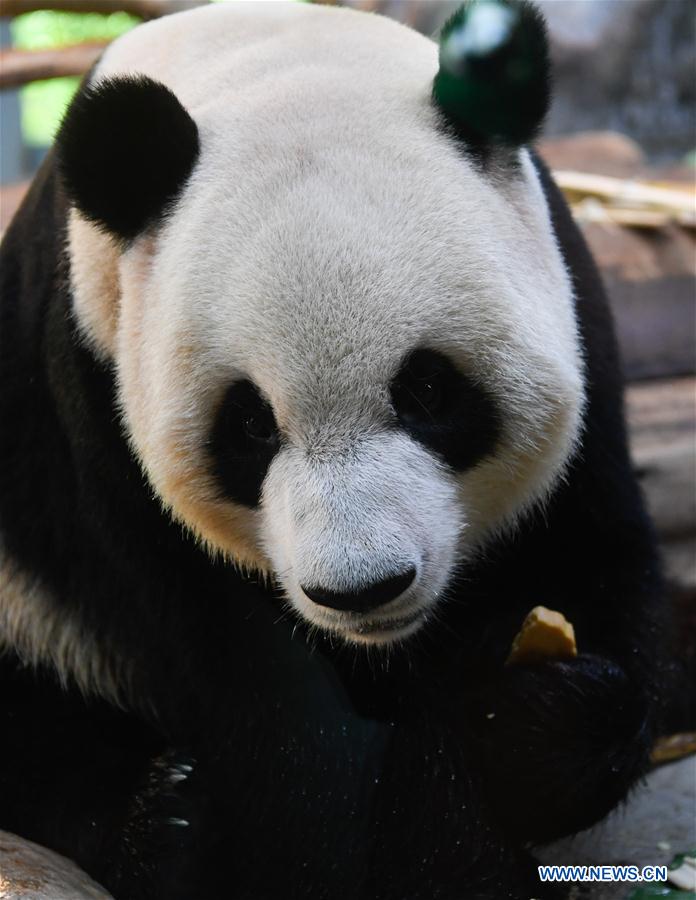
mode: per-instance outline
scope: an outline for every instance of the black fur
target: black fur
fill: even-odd
[[[500,432],[499,414],[493,399],[483,387],[460,371],[443,355],[432,350],[420,349],[413,352],[405,361],[391,386],[391,397],[394,409],[400,424],[412,437],[437,454],[452,468],[460,471],[470,467],[494,451]]]
[[[127,713],[60,686],[52,673],[28,670],[9,650],[0,662],[0,825],[73,857],[121,900],[196,900],[200,897],[242,900],[487,900],[563,896],[562,889],[539,884],[528,844],[579,830],[604,815],[646,770],[656,719],[655,665],[660,575],[652,534],[628,459],[616,350],[604,294],[590,256],[555,186],[540,166],[558,238],[571,270],[586,357],[589,400],[582,446],[550,504],[460,572],[440,615],[406,650],[393,650],[387,661],[316,638],[313,651],[281,614],[275,592],[207,555],[163,513],[128,449],[115,407],[113,373],[90,354],[75,332],[63,259],[67,202],[50,156],[4,239],[1,252],[0,363],[0,530],[6,550],[97,642],[123,657],[131,676]],[[540,603],[563,611],[575,625],[581,656],[575,661],[505,669],[508,648],[528,609]]]
[[[85,216],[124,240],[131,239],[162,215],[176,198],[194,166],[199,154],[198,128],[171,91],[163,85],[145,76],[107,79],[80,92],[66,114],[56,140],[58,164],[69,196]]]
[[[495,450],[500,431],[499,414],[494,400],[484,388],[460,371],[441,353],[422,348],[408,355],[390,386],[391,401],[399,426],[456,470],[465,470]],[[214,474],[226,497],[253,508],[259,503],[262,485],[269,466],[282,441],[271,407],[249,380],[243,380],[229,387],[217,413],[209,442]]]
[[[254,508],[259,502],[263,482],[270,464],[281,443],[272,408],[261,396],[257,388],[247,379],[229,386],[216,417],[209,445],[215,477],[227,497],[241,504]]]
[[[537,133],[546,114],[550,100],[550,67],[545,23],[537,8],[523,0],[470,0],[460,7],[443,27],[440,39],[440,67],[433,84],[433,100],[457,136],[463,140],[470,151],[485,156],[491,145],[499,144],[517,146],[531,141]],[[478,45],[479,30],[471,23],[482,12],[497,14],[503,21],[503,27],[487,47]]]

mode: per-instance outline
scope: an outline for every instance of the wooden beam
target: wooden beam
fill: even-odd
[[[676,218],[683,219],[689,224],[693,224],[696,219],[696,195],[691,185],[684,186],[676,184],[668,186],[652,184],[644,180],[624,179],[573,171],[553,170],[554,179],[571,202],[578,202],[590,196],[613,208],[628,210],[655,210],[665,212]]]
[[[30,82],[58,77],[82,75],[90,68],[109,42],[94,42],[41,50],[25,50],[13,49],[0,51],[0,89],[15,88]]]
[[[107,14],[123,11],[146,20],[206,4],[209,0],[0,0],[0,16],[11,17],[39,10],[48,10],[84,13],[93,12]]]

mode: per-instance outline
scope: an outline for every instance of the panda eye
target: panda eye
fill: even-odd
[[[391,400],[398,417],[403,421],[431,418],[445,410],[447,403],[447,387],[445,373],[434,354],[424,355],[423,350],[409,357],[391,386]]]
[[[455,470],[464,470],[471,467],[495,449],[501,430],[497,405],[485,389],[462,372],[443,354],[420,347],[406,358],[390,387],[392,407],[400,426],[414,439],[437,454]]]
[[[208,445],[213,471],[217,481],[227,497],[251,507],[258,504],[265,475],[281,441],[272,408],[250,380],[242,380],[230,386],[217,412]]]
[[[277,431],[274,420],[272,415],[257,414],[253,414],[244,419],[244,429],[247,435],[251,440],[267,444],[275,442],[277,435]]]
[[[279,437],[272,409],[252,382],[245,380],[233,385],[229,388],[223,404],[222,413],[224,420],[223,431],[225,431],[224,439],[239,450],[243,443],[263,445],[275,445],[278,441]]]

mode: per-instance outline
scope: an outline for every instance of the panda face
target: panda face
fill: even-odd
[[[71,256],[76,313],[88,339],[115,363],[123,421],[134,450],[163,505],[214,552],[270,575],[303,619],[355,643],[389,643],[415,633],[437,609],[458,564],[550,493],[577,444],[583,404],[582,375],[571,288],[551,230],[542,190],[526,151],[505,151],[506,162],[492,161],[485,171],[442,131],[428,92],[434,68],[433,44],[389,22],[342,11],[349,30],[326,30],[327,9],[284,12],[284,30],[256,50],[246,96],[244,67],[234,72],[235,104],[173,71],[156,70],[191,112],[200,132],[200,158],[166,218],[110,253],[119,285],[117,310],[106,316],[89,296],[91,278],[85,228],[104,240],[77,210],[71,214]],[[274,61],[299,47],[327,67],[324,79],[301,67],[274,84],[270,94],[255,80],[266,51]],[[126,45],[120,59],[118,44],[106,54],[105,73],[133,68],[132,53],[143,59],[143,47]],[[373,66],[385,34],[404,64]],[[347,73],[334,65],[354,37]],[[217,8],[205,21],[241,15]],[[293,42],[290,17],[304,23]]]
[[[245,216],[211,203],[205,178],[195,172],[188,195],[155,238],[136,241],[121,259],[122,300],[116,352],[123,412],[134,446],[156,490],[172,512],[219,552],[272,575],[292,605],[308,621],[358,643],[387,643],[415,632],[435,609],[460,561],[547,493],[559,476],[576,440],[583,392],[569,287],[553,245],[533,173],[527,163],[506,192],[489,183],[445,144],[441,148],[445,178],[432,175],[432,153],[419,174],[431,194],[413,195],[413,173],[375,172],[374,179],[357,170],[341,191],[319,166],[311,188],[292,185],[285,197],[273,196],[250,227],[251,197]],[[363,206],[370,190],[384,194],[368,215]],[[199,237],[196,254],[188,252],[192,228]],[[502,253],[498,241],[507,233],[509,244]]]
[[[482,388],[459,372],[444,354],[421,347],[405,356],[389,381],[384,380],[374,398],[374,411],[365,421],[344,427],[353,415],[351,409],[333,411],[330,403],[320,419],[310,406],[305,423],[298,421],[284,440],[270,404],[248,379],[230,386],[215,418],[211,451],[217,476],[229,500],[254,507],[263,500],[268,555],[276,572],[286,571],[285,587],[304,616],[312,622],[365,643],[406,635],[417,629],[445,586],[456,556],[463,521],[456,499],[456,488],[447,470],[465,472],[494,450],[499,431],[495,403]],[[314,391],[326,394],[325,386],[318,383]]]

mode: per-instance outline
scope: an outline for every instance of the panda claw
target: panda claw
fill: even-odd
[[[186,763],[174,763],[167,768],[166,776],[170,784],[177,784],[187,779],[193,770],[193,766]]]

